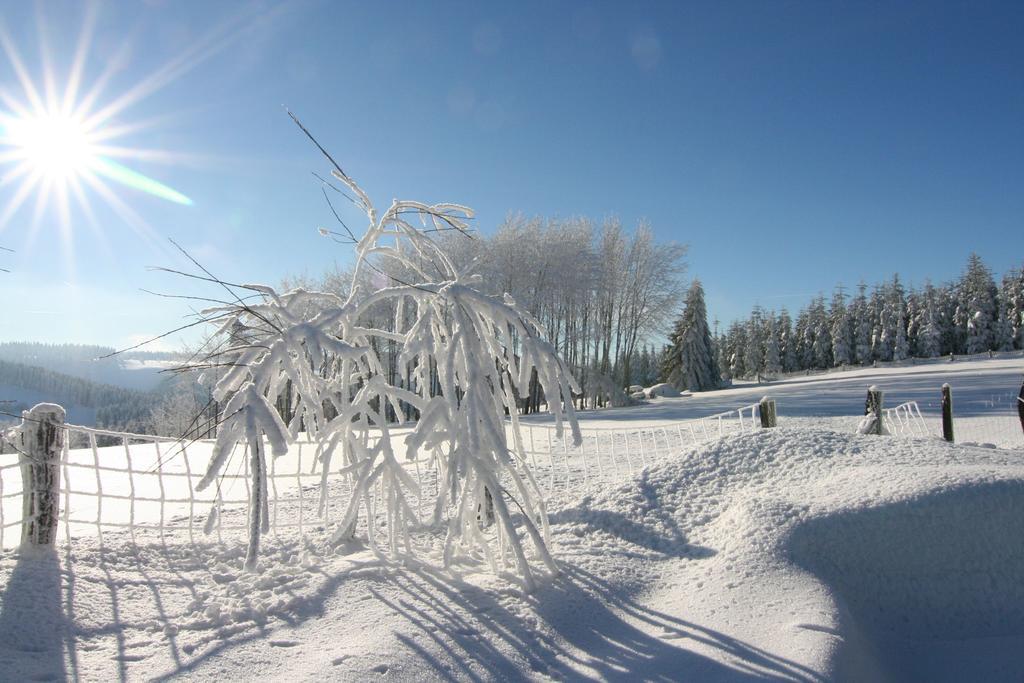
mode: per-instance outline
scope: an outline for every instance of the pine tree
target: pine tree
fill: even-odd
[[[890,361],[892,356],[892,337],[893,325],[886,304],[886,298],[882,287],[875,286],[869,303],[869,307],[872,323],[871,343],[873,360]]]
[[[830,313],[832,348],[832,366],[849,365],[852,361],[852,327],[850,321],[849,310],[845,303],[845,297],[841,284],[834,292]]]
[[[730,326],[728,334],[729,340],[727,349],[730,373],[733,378],[743,378],[747,373],[744,363],[746,342],[746,331],[745,326],[735,320]]]
[[[744,363],[748,374],[755,377],[759,375],[764,363],[763,338],[763,312],[759,306],[755,306],[747,323],[747,330]]]
[[[897,312],[896,316],[895,335],[893,347],[893,361],[901,361],[907,359],[910,354],[909,344],[905,330],[905,325],[902,312]]]
[[[763,370],[764,374],[770,377],[776,377],[782,370],[778,334],[777,334],[774,310],[765,317],[764,342],[765,346]]]
[[[917,330],[916,337],[916,353],[918,357],[931,358],[942,354],[942,339],[941,320],[938,305],[938,295],[936,290],[930,283],[926,283],[925,288],[920,297],[919,309],[917,314],[918,320],[915,326]]]
[[[792,325],[792,321],[787,309],[783,308],[779,316],[776,327],[779,343],[781,365],[784,372],[793,372],[797,370],[796,352],[793,335]]]
[[[1004,274],[999,294],[999,306],[1001,318],[1005,318],[1005,325],[1009,325],[1009,332],[1013,344],[1012,348],[1019,349],[1024,348],[1024,267],[1010,270]]]
[[[906,333],[909,352],[910,357],[919,357],[918,347],[921,317],[921,296],[917,291],[912,288],[907,294],[906,307]]]
[[[993,328],[996,316],[996,287],[991,273],[976,253],[972,253],[969,257],[967,267],[960,281],[956,321],[965,339],[965,352],[969,354],[981,353],[990,350],[993,344]]]
[[[941,355],[947,355],[953,353],[963,353],[963,342],[959,329],[956,324],[956,313],[957,309],[955,292],[957,287],[952,283],[948,283],[937,290],[937,306],[939,325],[941,332]]]
[[[717,335],[714,339],[716,361],[720,370],[720,374],[723,381],[727,383],[731,381],[732,377],[731,369],[730,365],[727,361],[728,356],[727,351],[727,337],[723,334]]]
[[[992,334],[993,334],[992,349],[1000,351],[1008,351],[1013,350],[1014,346],[1013,328],[1010,320],[1004,311],[1001,311],[993,327]]]
[[[858,286],[858,294],[851,306],[854,343],[854,360],[863,365],[869,364],[872,360],[872,324],[869,305],[866,294],[867,285],[862,281]]]
[[[813,367],[813,330],[808,307],[804,308],[798,314],[795,324],[794,334],[795,340],[795,347],[797,362],[797,370],[804,370]]]
[[[676,324],[672,336],[672,344],[667,361],[667,378],[676,388],[700,391],[715,389],[721,387],[721,377],[716,360],[709,330],[703,289],[699,281],[695,279],[687,294],[683,312]]]

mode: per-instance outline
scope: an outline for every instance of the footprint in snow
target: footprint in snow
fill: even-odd
[[[273,647],[281,647],[288,648],[297,646],[301,644],[299,641],[287,640],[272,640],[268,643]]]
[[[383,675],[387,673],[389,669],[389,666],[385,664],[381,664],[371,668],[371,670],[379,674]]]
[[[335,658],[332,661],[332,665],[337,666],[344,663],[348,659],[354,656],[350,654],[346,654]]]

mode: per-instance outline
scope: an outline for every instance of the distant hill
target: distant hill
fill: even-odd
[[[113,353],[115,349],[101,346],[73,344],[47,344],[35,342],[2,342],[0,346],[0,361],[42,368],[92,382],[141,391],[155,390],[167,378],[160,371],[180,360],[181,355],[173,353],[134,351],[103,358]]]
[[[68,411],[68,422],[126,431],[148,432],[151,409],[163,398],[159,390],[145,392],[89,380],[34,365],[0,360],[0,414],[0,422],[15,422],[20,412],[39,402],[52,402],[62,405]]]

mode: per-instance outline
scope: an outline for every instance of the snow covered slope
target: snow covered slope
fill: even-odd
[[[1024,641],[1024,452],[951,446],[939,441],[864,436],[804,426],[723,438],[698,451],[683,452],[614,489],[575,489],[549,501],[555,549],[563,574],[531,595],[470,565],[448,573],[419,565],[391,566],[361,547],[326,548],[326,530],[313,529],[306,540],[270,539],[258,574],[240,573],[242,548],[143,545],[108,534],[104,550],[85,538],[67,554],[33,557],[0,554],[0,678],[15,679],[78,676],[89,680],[184,675],[201,680],[419,679],[438,677],[466,680],[600,678],[630,680],[743,680],[767,677],[791,680],[957,680],[1021,680],[1024,664],[1017,655]]]
[[[653,424],[707,416],[756,402],[765,395],[777,399],[779,416],[847,416],[863,414],[866,389],[874,384],[885,392],[885,406],[893,406],[908,401],[917,401],[926,414],[938,415],[940,411],[940,390],[943,383],[952,385],[956,417],[973,417],[996,413],[1016,416],[1016,396],[1024,379],[1024,354],[1015,353],[992,359],[947,361],[939,359],[920,361],[900,367],[868,368],[823,374],[791,377],[783,380],[759,384],[743,382],[727,389],[697,393],[681,398],[658,398],[643,406],[605,409],[579,412],[581,426],[625,426],[623,422],[636,421]],[[543,422],[547,416],[539,415],[529,419]]]

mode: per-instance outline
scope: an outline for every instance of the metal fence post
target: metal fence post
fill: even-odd
[[[777,426],[776,401],[765,396],[758,404],[758,409],[762,428],[773,428]]]
[[[953,407],[951,387],[948,383],[944,383],[941,389],[941,393],[942,397],[941,401],[943,438],[948,442],[954,442],[953,415]]]
[[[23,489],[22,545],[54,546],[59,519],[59,496],[60,480],[59,465],[65,437],[64,427],[65,411],[60,405],[41,403],[24,413],[18,436]]]
[[[865,408],[865,415],[873,415],[874,419],[871,429],[868,433],[879,435],[884,434],[883,425],[883,406],[884,392],[875,386],[871,386],[868,390]]]

